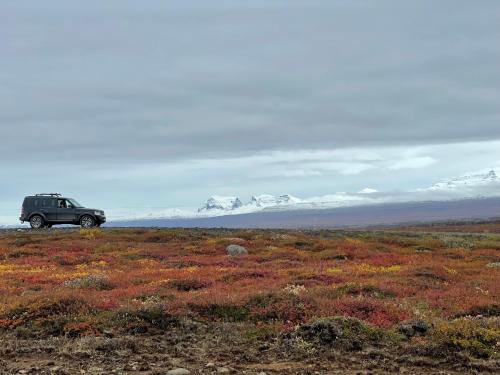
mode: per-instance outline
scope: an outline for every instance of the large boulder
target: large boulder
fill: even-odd
[[[247,249],[245,247],[238,245],[234,244],[230,244],[232,245],[227,246],[226,251],[229,256],[238,256],[247,255],[248,253]]]

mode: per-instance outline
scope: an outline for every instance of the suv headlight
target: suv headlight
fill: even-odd
[[[104,213],[103,211],[95,211],[94,214],[100,216],[102,215],[103,217]]]

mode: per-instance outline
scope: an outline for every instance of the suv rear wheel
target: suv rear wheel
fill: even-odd
[[[80,220],[80,224],[82,228],[91,228],[95,226],[95,221],[93,217],[89,215],[84,215]]]
[[[44,218],[39,215],[35,215],[30,218],[30,224],[31,228],[36,229],[40,229],[44,227]]]

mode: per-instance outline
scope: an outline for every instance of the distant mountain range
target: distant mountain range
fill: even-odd
[[[230,211],[252,212],[261,210],[266,208],[273,207],[288,206],[302,203],[302,200],[287,194],[276,196],[264,194],[265,195],[252,196],[251,200],[247,203],[243,204],[239,197],[211,196],[202,207],[198,209],[198,213],[218,213]]]
[[[500,220],[500,198],[479,198],[444,201],[424,201],[341,207],[325,209],[287,210],[274,210],[242,214],[225,215],[208,217],[151,219],[122,221],[111,223],[112,226],[125,227],[164,227],[241,228],[358,228],[381,225],[414,224],[433,222],[486,220]]]
[[[252,197],[250,201],[245,203],[237,196],[211,196],[202,207],[198,209],[197,214],[191,215],[184,213],[183,217],[204,217],[234,214],[245,214],[263,211],[318,209],[328,209],[341,207],[388,203],[406,202],[424,200],[442,200],[467,198],[495,194],[495,189],[489,192],[485,192],[481,189],[491,187],[500,187],[500,180],[499,175],[494,169],[461,176],[445,181],[439,182],[429,187],[407,192],[380,192],[372,188],[366,188],[356,193],[339,192],[324,196],[302,199],[286,194],[276,196],[264,194]]]
[[[500,197],[500,180],[498,171],[490,169],[460,176],[446,181],[439,182],[429,187],[405,192],[380,192],[372,188],[366,188],[355,193],[340,192],[325,196],[303,199],[286,194],[276,196],[270,195],[253,196],[247,203],[238,197],[212,196],[196,212],[182,211],[169,212],[163,216],[149,215],[144,219],[127,220],[113,223],[114,225],[133,226],[157,226],[244,227],[328,227],[369,225],[452,220],[487,219],[500,217]]]

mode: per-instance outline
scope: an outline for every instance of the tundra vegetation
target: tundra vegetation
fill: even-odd
[[[0,231],[0,370],[25,373],[164,373],[171,368],[182,367],[193,373],[229,372],[255,374],[262,373],[304,374],[355,371],[408,371],[415,373],[444,369],[449,372],[495,372],[500,370],[500,263],[500,225],[487,224],[483,233],[481,225],[474,225],[472,234],[465,225],[366,231],[315,230],[311,231],[192,229],[109,229],[22,231]]]

